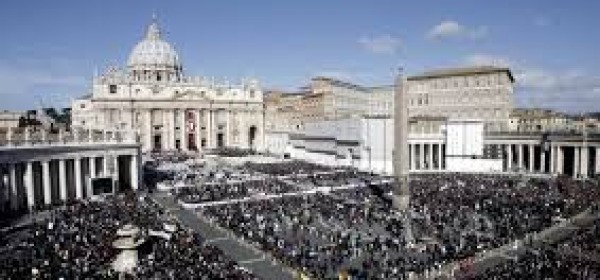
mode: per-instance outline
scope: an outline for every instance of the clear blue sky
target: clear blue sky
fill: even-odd
[[[156,11],[166,40],[174,45],[180,56],[187,74],[212,76],[235,80],[245,76],[257,77],[265,88],[295,89],[306,84],[311,76],[329,75],[368,85],[390,84],[396,67],[403,64],[409,74],[440,67],[490,63],[510,66],[518,80],[516,92],[517,105],[558,108],[569,111],[600,110],[599,36],[597,30],[600,25],[600,1],[490,1],[470,0],[466,1],[332,0],[285,1],[281,0],[149,1],[97,0],[55,1],[3,0],[0,12],[0,109],[23,109],[35,107],[41,102],[48,106],[65,106],[71,97],[87,94],[94,68],[103,69],[112,64],[124,65],[130,50],[142,36],[152,14]]]

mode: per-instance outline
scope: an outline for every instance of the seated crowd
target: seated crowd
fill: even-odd
[[[516,279],[590,279],[588,280],[600,279],[600,222],[597,220],[591,228],[586,228],[578,230],[575,234],[569,236],[560,243],[552,245],[543,244],[539,246],[529,246],[525,254],[514,259],[486,270],[482,273],[475,276],[466,276],[463,278],[472,280],[479,279],[501,280]]]
[[[388,184],[376,192],[369,188],[361,188],[257,201],[253,201],[208,207],[204,209],[204,215],[243,238],[268,251],[292,267],[317,278],[332,277],[342,270],[349,270],[358,275],[379,278],[404,278],[410,272],[423,272],[450,262],[461,260],[525,237],[527,233],[538,232],[597,204],[600,199],[599,187],[593,183],[577,182],[567,179],[525,179],[513,176],[493,175],[430,174],[415,176],[411,183],[411,199],[412,235],[417,246],[410,249],[404,249],[404,232],[399,213],[392,211],[387,194],[392,186]]]
[[[148,199],[136,197],[132,195],[121,195],[107,198],[104,202],[80,201],[54,210],[50,217],[10,230],[0,237],[0,279],[188,279],[192,278],[209,279],[255,279],[252,275],[232,261],[216,248],[205,244],[200,236],[180,226],[156,204]],[[113,269],[112,263],[119,251],[111,246],[117,237],[117,230],[126,225],[134,225],[140,228],[141,233],[147,253],[140,253],[138,267],[126,275],[121,275]],[[160,238],[148,235],[148,231],[161,231],[166,223],[176,226],[169,238]]]
[[[292,192],[297,190],[294,186],[272,179],[260,179],[241,181],[233,181],[222,183],[210,183],[177,189],[173,191],[178,199],[186,203],[199,203],[224,200],[237,199],[254,196],[260,194],[279,194]]]
[[[311,174],[316,172],[329,171],[333,168],[303,161],[295,161],[291,161],[272,163],[256,163],[248,162],[244,164],[244,168],[265,174],[276,175],[308,174]]]

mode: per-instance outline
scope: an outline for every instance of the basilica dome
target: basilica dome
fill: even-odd
[[[131,68],[140,70],[145,69],[151,70],[158,69],[180,69],[181,67],[177,53],[171,45],[165,41],[161,39],[161,32],[156,20],[154,20],[148,27],[145,38],[135,46],[129,56],[127,65],[131,70]]]

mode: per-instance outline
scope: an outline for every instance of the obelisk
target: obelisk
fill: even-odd
[[[401,67],[395,80],[394,93],[394,152],[393,156],[394,164],[394,174],[396,181],[395,187],[393,191],[392,203],[394,208],[402,214],[405,238],[406,243],[410,244],[414,243],[412,233],[410,212],[409,167],[408,125],[409,127],[408,115],[407,82]]]

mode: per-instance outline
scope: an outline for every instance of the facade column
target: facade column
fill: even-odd
[[[11,189],[10,201],[11,201],[10,205],[12,210],[17,210],[19,207],[19,197],[17,183],[17,179],[16,166],[14,163],[10,163],[9,166],[9,177],[10,182],[9,182]]]
[[[589,149],[587,146],[583,146],[581,147],[580,166],[580,173],[582,176],[582,178],[588,178],[589,164]]]
[[[82,175],[81,168],[81,159],[77,156],[74,160],[74,164],[75,184],[75,195],[76,199],[82,199],[83,197]]]
[[[59,191],[60,199],[63,203],[67,201],[67,177],[66,164],[66,160],[64,159],[60,159],[59,162]]]
[[[225,136],[225,145],[226,147],[230,147],[231,145],[231,132],[232,134],[231,125],[231,111],[229,107],[225,112],[226,119]]]
[[[545,173],[546,171],[546,153],[545,153],[543,145],[540,148],[540,171],[541,173]]]
[[[202,128],[201,119],[201,110],[196,110],[195,113],[195,124],[196,122],[195,129],[195,138],[197,150],[199,153],[202,149],[201,145],[202,135],[202,131],[201,126]]]
[[[513,153],[512,144],[508,144],[507,147],[507,171],[512,171],[513,161]]]
[[[206,149],[210,149],[212,146],[212,128],[211,123],[212,125],[211,118],[211,111],[210,109],[206,109],[204,113],[205,123],[206,143]]]
[[[245,125],[247,115],[246,114],[246,109],[243,109],[237,112],[238,130],[238,141],[239,147],[244,148],[249,148],[247,144],[248,144],[247,138],[248,134],[246,130],[246,123]],[[416,165],[415,168],[416,170]]]
[[[145,140],[145,146],[147,146],[142,149],[148,151],[149,151],[153,150],[152,133],[152,111],[149,109],[145,111],[144,124],[141,129],[143,134],[144,134]]]
[[[574,151],[573,168],[573,178],[578,178],[580,173],[580,153],[581,147],[577,146],[575,146],[573,147]]]
[[[442,144],[437,143],[437,153],[438,157],[437,162],[437,168],[438,170],[442,170]]]
[[[425,157],[424,152],[425,148],[425,144],[421,143],[420,145],[419,143],[419,169],[424,169]]]
[[[181,151],[187,151],[188,149],[187,129],[186,114],[186,109],[182,109],[180,110],[181,124],[180,128],[181,138],[180,143],[181,147]]]
[[[532,173],[534,172],[534,168],[535,164],[534,165],[535,155],[535,148],[533,144],[530,144],[528,145],[529,149],[529,160],[528,165],[529,163],[528,169],[529,167],[529,172]]]
[[[131,164],[130,168],[131,176],[130,175],[131,187],[133,191],[137,190],[139,186],[139,179],[138,174],[139,176],[138,156],[134,154],[134,155],[131,156]]]
[[[517,149],[518,147],[518,166],[520,172],[524,167],[524,145],[522,144],[518,144]]]
[[[46,160],[42,162],[42,170],[43,182],[44,204],[49,206],[52,202],[51,191],[51,180],[50,165],[50,161]]]
[[[26,195],[27,206],[30,211],[33,207],[35,202],[34,192],[33,167],[33,163],[31,162],[26,162],[26,168],[24,176],[24,183],[26,194]]]
[[[177,137],[176,136],[176,125],[175,121],[176,117],[174,108],[167,111],[167,115],[168,113],[169,134],[170,139],[169,141],[171,150],[176,150],[176,147],[175,142]]]
[[[416,145],[414,144],[409,144],[410,148],[411,155],[410,156],[410,166],[409,170],[416,170]]]
[[[211,128],[210,132],[211,136],[211,148],[216,148],[216,132],[217,128],[216,123],[216,110],[211,110],[210,113],[210,122]]]
[[[171,137],[169,124],[168,117],[168,112],[166,109],[162,108],[163,109],[159,109],[160,111],[161,120],[160,121],[162,125],[161,128],[161,149],[162,151],[166,151],[170,150],[170,139]]]

